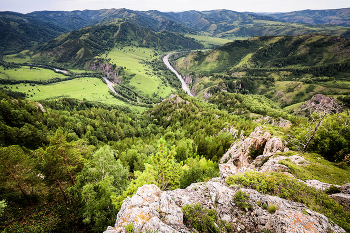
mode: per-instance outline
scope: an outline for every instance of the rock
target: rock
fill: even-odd
[[[116,223],[114,228],[110,227],[104,233],[114,233],[125,232],[124,228],[128,223],[132,223],[136,232],[141,231],[149,230],[161,232],[178,232],[178,230],[182,230],[182,232],[187,232],[186,228],[183,224],[183,216],[181,208],[177,206],[173,200],[168,196],[166,192],[162,192],[156,185],[144,185],[138,189],[136,194],[130,198],[129,197],[124,201],[118,214]]]
[[[183,102],[188,105],[189,103],[189,102],[184,100],[177,95],[175,94],[171,94],[169,97],[169,98],[163,100],[162,102],[166,101],[170,101],[169,102],[177,105],[177,107],[179,107],[179,103],[182,103]]]
[[[340,187],[342,193],[346,194],[350,194],[350,183],[348,183]]]
[[[235,165],[235,166],[239,168],[244,167],[248,167],[253,168],[253,166],[250,166],[249,157],[249,153],[254,150],[255,151],[259,151],[263,152],[266,142],[270,139],[271,135],[270,133],[266,132],[264,133],[261,128],[262,127],[258,127],[245,139],[237,140],[236,142],[232,144],[230,148],[223,156],[220,161],[222,163],[231,163]]]
[[[286,166],[278,163],[282,160],[288,159],[292,162],[298,165],[306,165],[310,163],[302,157],[301,157],[297,155],[292,155],[294,156],[285,157],[287,156],[279,156],[274,158],[270,158],[268,161],[263,164],[259,170],[260,171],[264,172],[279,171],[285,172],[289,170],[290,169]],[[263,156],[268,157],[268,153],[267,155],[263,155]]]
[[[344,206],[348,208],[350,208],[350,194],[338,193],[334,194],[331,195],[331,196],[333,199],[337,201]]]
[[[276,153],[277,152],[282,152],[284,149],[284,147],[281,139],[276,137],[272,137],[274,138],[269,139],[266,143],[263,153],[263,155],[267,155],[270,156]]]
[[[219,164],[219,167],[220,177],[226,179],[228,177],[239,173],[240,174],[245,173],[247,171],[253,171],[252,169],[244,167],[239,168],[232,164],[226,163],[228,164]]]
[[[252,189],[241,189],[238,187],[227,187],[224,183],[211,180],[205,183],[195,183],[184,189],[178,189],[171,191],[161,191],[154,185],[146,185],[138,189],[137,193],[132,197],[125,200],[118,214],[115,227],[108,227],[105,233],[125,232],[124,228],[128,223],[132,223],[136,231],[144,232],[147,230],[162,232],[189,232],[189,230],[183,223],[183,216],[181,208],[188,204],[200,204],[206,208],[215,209],[218,213],[218,221],[222,220],[232,224],[233,228],[233,232],[238,232],[239,229],[245,232],[260,232],[264,228],[268,229],[272,232],[278,232],[282,233],[293,232],[324,232],[329,229],[334,232],[345,232],[342,228],[330,222],[324,215],[316,213],[306,208],[303,204],[290,201],[278,197],[267,195],[263,195]],[[250,194],[248,202],[253,206],[250,210],[243,211],[232,201],[236,193],[240,190]],[[260,206],[264,204],[273,204],[278,206],[278,210],[272,214]]]
[[[333,184],[325,183],[322,182],[317,180],[306,180],[305,183],[309,186],[313,187],[320,190],[325,190],[332,186]],[[335,186],[340,188],[340,186],[338,185],[334,185]]]

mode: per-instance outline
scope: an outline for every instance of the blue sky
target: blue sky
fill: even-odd
[[[69,11],[73,10],[96,9],[125,8],[135,10],[157,10],[165,12],[170,11],[176,11],[197,10],[201,11],[205,10],[222,9],[227,9],[242,12],[248,11],[251,12],[285,12],[309,9],[317,10],[320,9],[329,9],[346,8],[350,7],[350,0],[174,0],[92,0],[0,0],[0,11],[14,11],[24,13],[35,11],[49,10],[51,11],[62,10]]]

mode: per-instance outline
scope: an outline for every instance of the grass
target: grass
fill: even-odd
[[[234,40],[222,38],[210,36],[208,33],[201,33],[203,34],[196,35],[190,34],[186,34],[186,36],[193,38],[204,45],[205,48],[211,48],[217,46],[223,45],[226,43],[231,42]]]
[[[16,54],[7,55],[3,57],[3,60],[7,62],[19,63],[23,63],[28,62],[32,59],[31,58],[28,54],[29,50],[25,50],[21,52]]]
[[[309,161],[309,165],[303,165],[299,166],[287,159],[280,161],[280,163],[287,166],[295,177],[302,180],[314,179],[318,180],[322,182],[334,184],[338,185],[342,185],[350,182],[350,167],[346,167],[342,168],[337,166],[332,162],[327,161],[321,156],[317,154],[313,153],[306,153],[302,155],[298,154],[304,158]],[[297,154],[297,152],[287,152],[283,153],[278,153],[277,155],[289,156]]]
[[[7,85],[12,91],[26,92],[29,96],[28,95],[27,99],[37,101],[47,99],[55,99],[63,97],[67,97],[79,99],[86,99],[90,101],[96,101],[108,104],[114,104],[118,105],[127,106],[133,109],[141,111],[146,108],[131,105],[116,98],[109,94],[107,85],[99,79],[95,78],[78,78],[71,80],[45,85],[38,85],[32,86],[28,84],[4,85],[0,85],[0,89]]]
[[[144,48],[131,46],[126,46],[122,48],[115,47],[100,57],[110,59],[110,63],[115,64],[120,67],[126,67],[126,74],[129,75],[135,74],[131,79],[129,85],[135,87],[136,91],[141,91],[145,94],[152,95],[155,93],[159,96],[164,98],[171,94],[173,90],[170,86],[167,86],[163,84],[159,77],[154,74],[152,68],[148,66],[143,63],[144,60],[150,60],[154,59],[156,51],[152,49],[148,48]]]
[[[29,66],[22,66],[21,68],[7,69],[5,71],[4,67],[0,66],[0,79],[17,80],[29,80],[38,81],[51,79],[56,78],[64,78],[68,77],[64,75],[59,73],[55,73],[53,70],[41,68],[33,67],[31,70]]]

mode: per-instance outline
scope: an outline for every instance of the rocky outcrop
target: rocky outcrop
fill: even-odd
[[[185,189],[179,189],[171,191],[161,191],[154,185],[146,185],[138,189],[136,195],[124,201],[117,217],[116,223],[114,227],[109,227],[104,233],[114,233],[125,232],[125,225],[132,223],[136,232],[157,231],[160,233],[165,232],[189,232],[189,230],[184,224],[184,218],[181,208],[188,204],[195,204],[199,203],[204,207],[217,210],[219,219],[232,224],[233,228],[233,232],[261,232],[264,228],[268,229],[272,232],[324,232],[327,228],[334,232],[345,232],[343,229],[329,221],[324,215],[316,213],[306,208],[303,204],[297,203],[273,196],[261,194],[255,190],[251,189],[241,189],[238,187],[228,187],[218,179],[214,179],[205,183],[196,183],[191,185]],[[232,199],[239,190],[249,194],[249,199],[247,202],[253,207],[248,210],[241,210]],[[264,205],[273,205],[278,207],[275,213],[270,213],[265,209],[261,207]]]
[[[183,77],[183,78],[186,84],[192,84],[193,80],[191,76],[188,74]]]
[[[178,105],[176,106],[179,107],[179,103],[182,103],[183,102],[188,105],[189,103],[189,101],[186,101],[181,98],[177,95],[175,94],[171,94],[169,97],[169,98],[163,100],[162,102],[167,101],[168,101],[173,104],[174,104]]]

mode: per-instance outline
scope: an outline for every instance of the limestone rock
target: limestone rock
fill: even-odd
[[[166,192],[162,192],[156,185],[144,185],[138,189],[136,194],[130,198],[128,197],[123,203],[117,217],[115,227],[109,227],[105,233],[114,233],[125,232],[124,228],[128,223],[132,223],[136,232],[141,231],[149,230],[161,232],[179,232],[180,229],[183,232],[187,232],[186,228],[183,224],[183,216],[181,208],[177,206],[173,200],[168,196]]]
[[[330,196],[344,206],[348,208],[350,208],[350,194],[338,193],[334,194],[333,194]]]
[[[324,232],[328,229],[334,232],[345,232],[342,228],[330,222],[324,215],[316,213],[306,208],[303,204],[290,201],[278,197],[267,195],[263,195],[252,189],[241,189],[237,186],[227,187],[224,183],[211,180],[205,183],[195,183],[184,189],[179,189],[161,192],[155,185],[146,185],[138,189],[137,193],[132,197],[127,199],[123,204],[118,214],[115,227],[108,227],[105,233],[125,232],[124,228],[127,223],[133,223],[136,232],[144,232],[147,230],[162,232],[190,232],[183,223],[183,216],[181,208],[188,204],[195,204],[199,203],[204,207],[217,210],[219,219],[232,224],[233,232],[260,232],[265,228],[273,232],[285,233],[290,232]],[[240,190],[250,194],[248,202],[253,206],[250,210],[243,211],[232,201],[235,195]],[[279,207],[275,213],[270,213],[261,207],[264,204],[273,204]]]
[[[326,183],[320,182],[322,181],[314,180],[306,180],[305,183],[309,186],[313,187],[320,190],[325,190],[332,186],[332,184]],[[335,186],[340,188],[341,187],[337,185],[333,185]]]
[[[340,187],[342,193],[346,194],[350,194],[350,183],[348,183]]]
[[[271,134],[267,132],[264,133],[261,128],[262,127],[257,127],[246,139],[242,140],[238,140],[234,143],[232,144],[230,148],[223,156],[220,161],[222,163],[232,163],[237,167],[239,168],[244,167],[253,167],[251,166],[250,165],[249,158],[249,154],[252,150],[257,151],[264,150],[265,145],[267,141],[271,138]]]
[[[270,156],[276,153],[277,152],[282,152],[284,149],[284,147],[281,139],[276,137],[272,137],[274,138],[269,139],[266,143],[263,153],[263,155],[267,155]]]
[[[264,172],[277,171],[282,171],[284,172],[289,170],[287,166],[280,164],[279,165],[279,161],[286,159],[288,159],[294,163],[298,165],[305,165],[309,164],[307,160],[304,159],[304,158],[297,155],[292,155],[294,156],[285,157],[287,156],[279,156],[274,158],[270,158],[267,162],[263,164],[259,170],[260,171]],[[262,158],[267,158],[269,157],[268,153],[267,155],[263,155]]]

